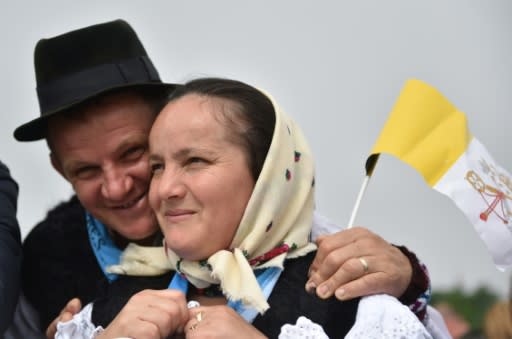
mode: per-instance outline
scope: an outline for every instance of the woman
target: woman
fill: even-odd
[[[150,203],[155,212],[164,235],[170,261],[196,288],[189,289],[187,296],[204,304],[225,305],[227,301],[250,321],[268,337],[277,337],[283,324],[295,322],[300,314],[322,324],[329,336],[340,337],[346,334],[354,322],[358,300],[342,303],[333,299],[324,302],[306,293],[307,270],[313,258],[315,246],[309,242],[314,204],[314,168],[310,150],[299,128],[283,114],[275,114],[273,104],[267,97],[251,87],[234,81],[210,79],[191,82],[183,90],[176,93],[157,119],[150,134],[150,164],[153,174],[150,189]],[[198,288],[206,288],[211,284],[220,284],[222,293],[230,298],[203,296]],[[292,259],[286,265],[286,270],[282,270],[285,259]],[[190,324],[187,329],[195,328],[199,332],[200,328]],[[177,274],[174,281],[182,278]]]
[[[329,337],[343,338],[354,324],[358,300],[341,303],[332,298],[324,301],[308,294],[303,287],[307,280],[307,270],[314,256],[315,246],[309,241],[314,205],[314,167],[311,152],[300,129],[263,94],[250,86],[235,81],[215,79],[204,79],[191,82],[175,94],[156,120],[150,135],[150,164],[153,174],[150,189],[150,202],[164,234],[168,258],[181,275],[175,275],[173,281],[176,286],[188,281],[187,298],[197,300],[203,305],[218,305],[213,310],[208,307],[192,310],[192,315],[203,315],[207,319],[219,313],[231,314],[229,334],[233,334],[233,324],[249,322],[264,335],[271,338],[278,336],[284,324],[295,322],[299,316],[304,316],[323,327]],[[185,327],[186,333],[201,337],[203,331],[218,331],[219,321],[201,324],[202,319],[193,316]],[[206,296],[203,289],[219,286],[223,295]],[[237,317],[226,308],[226,303],[241,316]],[[254,333],[251,329],[238,326],[243,331]],[[247,337],[249,333],[240,333],[239,337]]]
[[[165,238],[168,269],[177,270],[165,295],[149,291],[136,295],[114,320],[123,319],[123,327],[129,327],[136,319],[161,324],[146,335],[164,337],[184,331],[187,337],[202,337],[207,334],[222,338],[235,337],[278,337],[284,324],[294,324],[300,316],[306,316],[310,329],[322,329],[331,337],[342,338],[354,325],[359,299],[341,303],[334,298],[323,300],[306,292],[304,287],[308,279],[308,269],[314,257],[316,247],[309,240],[314,208],[314,168],[310,150],[299,128],[261,92],[240,82],[217,79],[200,79],[191,82],[176,91],[153,125],[150,136],[150,164],[153,174],[150,190],[150,203],[156,214]],[[157,255],[131,246],[124,255],[136,257],[135,265],[145,262],[157,266],[165,266]],[[120,335],[115,326],[109,326],[99,337],[111,337]],[[141,308],[133,307],[135,298],[152,299]],[[202,306],[187,311],[186,299],[198,301]]]

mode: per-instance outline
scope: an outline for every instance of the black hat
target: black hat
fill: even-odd
[[[117,20],[76,30],[48,39],[40,39],[35,47],[34,58],[38,98],[41,113],[40,117],[18,127],[14,132],[14,137],[19,141],[33,141],[46,137],[47,123],[48,118],[66,110],[86,100],[114,89],[137,87],[151,87],[157,90],[173,89],[176,85],[162,83],[157,72],[135,32],[128,23],[122,20]]]

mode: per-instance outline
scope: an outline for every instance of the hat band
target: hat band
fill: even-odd
[[[139,57],[125,60],[115,64],[103,64],[87,70],[71,74],[64,77],[38,87],[37,91],[41,113],[41,115],[80,100],[94,95],[106,90],[131,84],[135,85],[150,82],[161,82],[157,71],[150,60],[147,56],[141,56]]]

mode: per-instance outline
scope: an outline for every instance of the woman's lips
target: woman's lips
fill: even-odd
[[[180,209],[180,210],[177,209],[175,210],[166,211],[164,214],[165,219],[173,223],[181,221],[186,219],[193,215],[196,212],[189,210],[184,210]]]

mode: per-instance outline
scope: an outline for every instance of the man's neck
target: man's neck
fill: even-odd
[[[148,237],[142,239],[136,240],[131,240],[126,238],[122,236],[118,233],[112,230],[109,230],[109,233],[114,243],[119,249],[124,250],[129,243],[134,243],[141,246],[162,246],[163,235],[159,230],[154,234]]]

